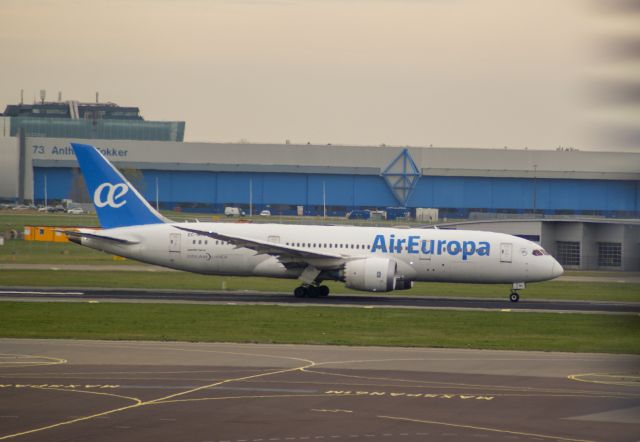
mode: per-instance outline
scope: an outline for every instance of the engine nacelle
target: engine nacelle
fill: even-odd
[[[343,277],[346,287],[362,291],[381,292],[386,292],[394,290],[395,286],[397,263],[392,259],[374,257],[355,260],[347,262],[343,271]]]

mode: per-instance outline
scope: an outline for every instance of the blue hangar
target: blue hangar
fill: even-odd
[[[94,144],[127,175],[149,201],[159,203],[161,208],[194,211],[222,212],[225,206],[251,207],[254,212],[267,208],[274,214],[322,214],[325,206],[329,215],[339,216],[356,209],[384,209],[389,207],[438,208],[441,217],[466,218],[473,213],[533,213],[549,215],[591,215],[615,218],[632,218],[640,216],[640,154],[620,152],[595,152],[567,150],[499,149],[272,144],[198,143],[175,141],[161,141],[80,139],[0,136],[1,173],[0,178],[0,198],[7,200],[31,200],[39,203],[69,198],[79,202],[90,201],[69,144],[70,140]]]

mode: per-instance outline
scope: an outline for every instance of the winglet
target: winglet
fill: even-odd
[[[164,223],[170,221],[155,210],[114,166],[105,158],[99,150],[90,145],[75,143],[71,143],[85,180],[86,185],[95,207],[102,228],[109,228],[138,225]]]

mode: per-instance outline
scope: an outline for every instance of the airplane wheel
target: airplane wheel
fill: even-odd
[[[314,286],[310,286],[307,288],[308,294],[307,296],[311,298],[316,298],[321,296],[321,291],[319,287]]]
[[[296,288],[295,288],[293,293],[295,297],[302,298],[307,296],[307,290],[305,287],[301,286],[300,286]]]
[[[325,285],[322,285],[318,287],[319,292],[321,297],[325,297],[329,295],[330,291],[329,287]]]
[[[520,297],[519,298],[519,294],[516,292],[511,292],[510,296],[509,297],[510,301],[516,303],[514,302],[518,302]]]

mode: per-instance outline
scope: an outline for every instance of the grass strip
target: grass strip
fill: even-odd
[[[446,311],[383,309],[261,306],[217,306],[162,304],[2,302],[0,306],[0,336],[16,338],[42,338],[228,342],[319,344],[378,346],[429,347],[618,353],[640,354],[640,319],[635,316],[539,313]]]
[[[200,275],[183,272],[140,272],[110,271],[12,270],[0,272],[0,286],[69,287],[88,287],[199,290],[242,290],[284,292],[292,292],[300,281],[257,277],[236,277]],[[632,283],[577,282],[550,281],[541,283],[529,284],[527,289],[521,292],[523,299],[545,299],[640,302],[640,284]],[[511,285],[499,284],[487,284],[416,283],[411,290],[393,292],[387,296],[443,296],[493,298],[507,298]],[[345,288],[342,283],[330,282],[326,283],[334,294],[364,294]]]

